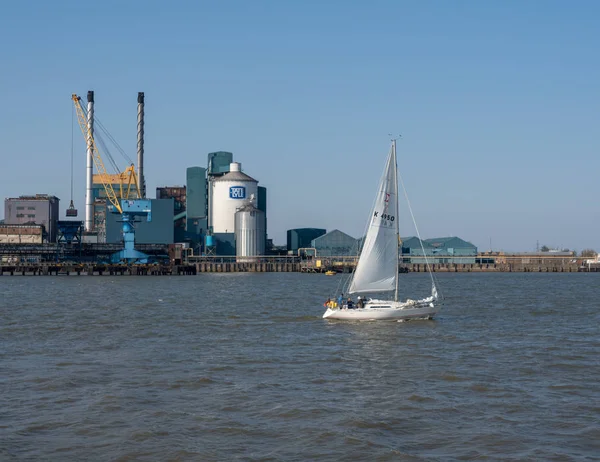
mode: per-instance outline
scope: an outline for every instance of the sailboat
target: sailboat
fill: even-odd
[[[412,319],[431,319],[437,312],[438,292],[431,272],[432,291],[430,296],[416,300],[398,301],[399,267],[399,251],[400,243],[398,213],[398,179],[396,149],[396,140],[392,140],[392,144],[378,189],[368,228],[355,270],[349,285],[347,294],[366,294],[387,292],[394,293],[393,299],[361,299],[359,306],[341,303],[329,302],[322,318],[348,320],[391,320],[398,321]],[[337,300],[342,300],[341,295]]]

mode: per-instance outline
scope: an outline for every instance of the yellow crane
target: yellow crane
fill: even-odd
[[[139,184],[133,163],[122,172],[115,174],[108,174],[97,146],[88,126],[86,114],[81,104],[81,99],[77,94],[72,94],[72,98],[75,108],[79,125],[85,140],[92,145],[93,159],[100,180],[105,190],[108,199],[119,213],[123,213],[120,200],[136,199],[140,198]],[[119,184],[118,195],[115,191],[113,184]]]

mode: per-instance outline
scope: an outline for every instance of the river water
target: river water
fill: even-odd
[[[324,298],[334,293],[341,276],[290,273],[220,274],[166,277],[91,276],[0,277],[0,460],[188,461],[235,460],[253,461],[424,460],[600,460],[600,275],[514,273],[437,275],[446,300],[442,311],[434,321],[388,322],[350,322],[322,320]],[[412,298],[429,294],[427,274],[401,274],[401,290]]]

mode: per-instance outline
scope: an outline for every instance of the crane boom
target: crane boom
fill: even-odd
[[[117,209],[119,213],[123,212],[120,202],[112,185],[107,181],[108,175],[94,139],[87,124],[86,117],[80,102],[81,98],[75,94],[72,94],[72,99],[74,103],[79,124],[84,137],[88,143],[91,143],[93,148],[93,160],[106,193],[108,199],[113,206]]]

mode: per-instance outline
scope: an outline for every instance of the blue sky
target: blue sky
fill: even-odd
[[[43,192],[60,196],[62,215],[70,199],[71,93],[96,92],[96,114],[131,157],[135,159],[137,91],[146,92],[146,179],[151,197],[157,186],[184,184],[186,166],[205,166],[208,151],[230,150],[246,172],[268,188],[268,232],[277,244],[285,244],[285,229],[297,227],[337,228],[357,237],[363,232],[389,146],[389,133],[402,133],[398,146],[401,170],[423,238],[456,235],[486,249],[511,251],[534,250],[536,245],[600,249],[598,195],[600,112],[600,2],[590,1],[400,1],[202,1],[4,2],[0,16],[0,198]],[[84,208],[85,158],[83,136],[75,131],[75,203],[82,214]],[[414,235],[414,229],[401,203],[402,235]]]

